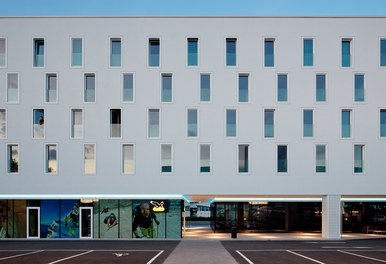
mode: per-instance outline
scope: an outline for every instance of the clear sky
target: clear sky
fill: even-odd
[[[0,0],[0,16],[386,16],[386,0]]]

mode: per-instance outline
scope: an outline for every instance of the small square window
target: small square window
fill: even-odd
[[[36,67],[44,67],[45,65],[45,42],[43,38],[35,38],[34,41],[34,47],[33,66]]]

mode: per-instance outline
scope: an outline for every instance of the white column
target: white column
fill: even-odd
[[[325,195],[322,200],[322,238],[327,239],[340,239],[342,230],[341,229],[341,221],[342,216],[341,209],[341,195]]]

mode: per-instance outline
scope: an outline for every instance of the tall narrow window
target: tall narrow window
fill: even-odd
[[[3,139],[7,137],[7,130],[6,109],[0,109],[0,139]]]
[[[380,112],[380,137],[386,137],[386,109],[381,109]]]
[[[84,174],[95,174],[96,172],[96,145],[94,144],[84,144]]]
[[[206,73],[204,74],[200,74],[200,101],[203,102],[210,102],[211,100],[211,75]]]
[[[7,73],[7,102],[10,103],[18,103],[19,101],[19,74],[17,73]]]
[[[264,42],[264,66],[267,67],[274,67],[275,65],[275,55],[274,46],[275,40],[273,39],[265,39]]]
[[[88,73],[84,75],[84,102],[95,102],[96,100],[96,89],[95,74],[91,73]]]
[[[284,102],[288,101],[288,78],[287,74],[278,74],[277,77],[277,101],[280,102]]]
[[[36,39],[34,39],[34,49],[33,66],[36,67],[44,67],[44,62],[45,58],[44,57],[45,51],[44,39],[40,38]]]
[[[123,102],[133,102],[134,100],[134,74],[132,73],[124,73],[123,76]]]
[[[188,38],[187,42],[188,48],[187,46],[188,52],[187,56],[188,66],[197,66],[198,64],[198,38]]]
[[[386,39],[381,39],[380,42],[380,66],[386,66]],[[1,48],[1,43],[0,46]]]
[[[238,147],[238,172],[241,173],[249,173],[249,145],[245,144],[239,144]]]
[[[72,44],[71,51],[71,66],[74,67],[82,67],[83,65],[83,49],[82,38],[72,38],[71,41],[71,46]]]
[[[172,145],[170,144],[161,144],[161,172],[164,173],[172,173],[173,170],[172,165]]]
[[[200,173],[210,173],[211,171],[211,145],[207,144],[200,144]]]
[[[354,145],[354,173],[363,173],[364,171],[364,145]]]
[[[45,126],[44,109],[34,109],[33,112],[33,138],[38,139],[43,139],[45,134]]]
[[[239,74],[238,92],[239,102],[248,102],[249,98],[249,75],[247,74]]]
[[[162,74],[161,77],[162,81],[161,82],[161,102],[172,102],[172,82],[173,84],[172,78],[172,74],[168,74]]]
[[[7,62],[6,61],[7,57],[6,54],[7,56],[6,49],[6,39],[4,38],[0,38],[0,67],[6,67]]]
[[[47,144],[46,147],[46,156],[45,173],[52,173],[54,174],[58,172],[57,153],[57,145],[55,144]]]
[[[198,135],[198,113],[197,109],[188,109],[187,112],[187,136],[190,137],[197,137]]]
[[[10,173],[18,173],[19,171],[19,145],[17,144],[11,144],[7,145],[7,172]]]
[[[351,67],[352,61],[352,49],[351,45],[352,40],[350,39],[342,39],[341,46],[342,50],[340,51],[342,52],[341,56],[341,66],[344,67]]]
[[[149,109],[148,112],[148,137],[151,138],[159,138],[160,136],[160,110],[158,109]]]
[[[325,102],[326,100],[326,74],[316,74],[316,101],[319,102]]]
[[[326,171],[326,167],[327,161],[326,163],[327,158],[326,151],[326,145],[316,145],[315,150],[315,160],[316,158],[315,165],[315,172],[318,173],[325,173]]]
[[[160,66],[160,39],[149,39],[149,66],[152,67],[156,67]]]
[[[120,67],[121,65],[121,39],[119,38],[114,38],[110,39],[110,66],[113,67]]]
[[[122,173],[125,174],[134,174],[135,170],[134,153],[134,145],[132,144],[123,144],[122,147]]]
[[[314,52],[313,39],[303,39],[303,66],[314,66]]]
[[[314,135],[314,131],[313,133],[314,128],[314,124],[313,110],[311,109],[304,109],[303,112],[303,137],[313,137]]]
[[[344,138],[350,138],[351,136],[351,110],[345,109],[346,110],[342,110],[341,123],[342,127],[341,128],[341,137]]]
[[[57,102],[57,74],[53,73],[48,73],[50,74],[46,74],[46,83],[45,98],[45,102],[50,103]]]
[[[114,138],[119,137],[117,138],[121,137],[121,109],[110,109],[110,137]]]
[[[365,98],[365,78],[364,74],[355,74],[354,77],[354,98],[355,102],[364,102]]]
[[[284,173],[288,172],[288,158],[287,149],[287,145],[278,145],[277,148],[277,172],[280,173]]]
[[[78,139],[83,138],[83,116],[82,109],[72,109],[71,112],[71,138]]]
[[[226,137],[236,137],[237,132],[236,115],[236,110],[234,109],[227,109],[226,112]]]
[[[275,134],[275,110],[271,109],[265,109],[264,112],[264,137],[267,138],[273,138]]]
[[[237,50],[236,45],[237,39],[235,38],[227,38],[226,41],[226,66],[236,66],[237,57],[236,52]]]

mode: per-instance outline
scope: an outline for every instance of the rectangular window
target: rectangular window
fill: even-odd
[[[160,65],[160,39],[149,39],[149,66],[152,67],[159,67]]]
[[[325,102],[326,100],[326,74],[316,74],[316,101],[319,102]]]
[[[83,137],[83,116],[82,109],[72,109],[71,112],[71,138],[76,139],[84,138]]]
[[[83,65],[83,42],[82,38],[72,38],[71,41],[71,66],[74,67],[82,67]]]
[[[44,109],[34,109],[33,112],[33,138],[38,139],[43,139],[45,134],[45,126],[44,113]]]
[[[238,172],[241,173],[249,173],[249,145],[245,144],[239,144],[238,147]]]
[[[84,75],[84,102],[95,102],[96,100],[96,87],[95,74],[91,73],[88,73]]]
[[[210,102],[211,100],[211,75],[206,73],[204,74],[200,74],[200,101],[203,102]]]
[[[342,110],[341,121],[342,122],[341,125],[342,125],[341,130],[341,137],[344,138],[350,138],[351,136],[351,110],[344,109],[346,110]]]
[[[7,102],[10,103],[18,103],[19,101],[19,74],[17,73],[7,73]]]
[[[151,138],[159,138],[160,136],[160,110],[158,109],[149,109],[148,112],[148,137]]]
[[[380,137],[386,137],[386,109],[381,109],[380,112]]]
[[[273,138],[275,134],[275,110],[271,109],[265,109],[264,112],[264,137],[267,138]]]
[[[313,111],[312,109],[304,109],[303,112],[303,137],[313,137],[314,124],[312,123],[314,122]]]
[[[313,39],[303,39],[303,66],[307,67],[312,66],[314,66],[314,52]]]
[[[123,102],[133,102],[134,100],[134,74],[132,73],[123,73]]]
[[[40,38],[36,39],[34,39],[34,49],[33,66],[36,67],[44,67],[44,59],[45,61],[44,55],[45,51],[44,50],[44,39]]]
[[[94,144],[84,144],[84,174],[95,174],[96,172],[96,145]]]
[[[211,145],[207,144],[200,144],[200,173],[210,173],[211,171]]]
[[[315,160],[316,158],[315,165],[315,172],[318,173],[325,173],[326,171],[327,158],[326,151],[326,145],[316,145],[315,150]]]
[[[0,109],[0,139],[3,139],[7,137],[7,122],[6,117],[7,119],[6,113],[6,109]]]
[[[58,172],[57,153],[57,145],[55,144],[47,144],[46,147],[46,158],[45,173],[52,173],[54,174]]]
[[[236,115],[236,110],[234,109],[227,109],[226,112],[226,137],[236,137],[237,132]]]
[[[381,39],[380,42],[380,66],[386,66],[386,39]],[[1,43],[0,46],[1,48]]]
[[[188,56],[187,60],[188,62],[188,66],[197,66],[198,64],[198,38],[188,38],[187,43],[188,47],[188,52],[187,56]]]
[[[6,49],[6,39],[4,38],[0,38],[0,67],[6,67],[7,63],[6,61],[7,57],[6,54],[7,56]]]
[[[287,74],[278,74],[277,77],[277,101],[280,102],[284,102],[288,101],[288,78]]]
[[[11,144],[7,145],[7,172],[10,173],[18,173],[19,171],[19,145],[17,144]]]
[[[50,74],[46,74],[46,81],[45,98],[45,102],[49,103],[53,103],[57,102],[57,74],[53,73],[48,73]]]
[[[135,170],[134,151],[134,145],[132,144],[123,144],[122,147],[122,173],[125,174],[134,174]]]
[[[226,41],[226,66],[236,66],[236,60],[237,62],[236,56],[236,52],[237,48],[236,45],[237,39],[235,38],[227,38]]]
[[[161,172],[164,173],[172,173],[173,170],[172,165],[172,145],[170,144],[161,144]]]
[[[121,39],[119,38],[114,38],[110,39],[110,66],[113,67],[120,67],[121,65]]]
[[[170,73],[166,74],[162,74],[161,77],[162,81],[161,82],[161,102],[172,102],[172,74],[168,74]]]
[[[113,138],[120,138],[121,136],[121,109],[110,109],[110,137]]]
[[[274,67],[275,65],[275,56],[274,52],[275,52],[274,48],[275,40],[273,39],[265,39],[264,42],[264,66],[267,67]]]
[[[342,39],[341,46],[341,53],[342,51],[341,58],[341,66],[344,67],[351,67],[352,61],[352,49],[351,44],[352,40],[350,39]]]
[[[248,102],[249,98],[249,75],[247,74],[239,74],[239,78],[238,91],[239,102]]]
[[[277,172],[280,173],[284,173],[288,172],[288,158],[287,149],[287,145],[278,145],[277,148]]]
[[[187,136],[190,137],[197,137],[198,135],[198,113],[197,109],[188,109],[187,112]]]
[[[355,74],[354,77],[354,98],[355,102],[364,102],[365,98],[365,78],[364,74]]]
[[[354,145],[354,173],[364,173],[364,145]]]

